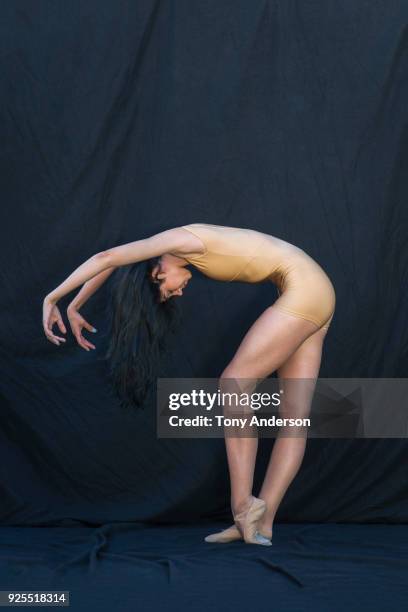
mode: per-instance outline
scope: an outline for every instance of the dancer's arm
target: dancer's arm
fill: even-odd
[[[83,336],[82,332],[83,328],[95,334],[97,330],[80,314],[79,310],[83,305],[109,277],[116,268],[112,267],[101,272],[93,278],[86,282],[68,306],[67,309],[67,315],[71,328],[73,334],[79,346],[88,351],[97,348],[88,339]]]
[[[143,239],[121,245],[96,254],[92,256],[82,264],[58,286],[46,296],[45,301],[52,304],[56,304],[59,299],[95,276],[111,267],[116,267],[130,264],[142,261],[177,249],[183,240],[177,228],[164,231],[146,239]]]
[[[66,333],[66,329],[57,305],[57,301],[76,288],[111,268],[131,264],[183,248],[186,240],[185,231],[178,228],[166,230],[146,239],[139,240],[132,242],[100,252],[92,256],[77,268],[58,286],[45,297],[43,304],[43,326],[46,337],[52,342],[59,346],[60,341],[65,342],[65,338],[57,336],[52,331],[53,326],[56,322],[61,332]],[[83,296],[89,289],[84,289]]]
[[[86,282],[70,303],[67,310],[73,310],[71,309],[79,310],[83,305],[96,291],[107,279],[112,273],[115,269],[117,268],[113,266],[101,272],[91,279]]]

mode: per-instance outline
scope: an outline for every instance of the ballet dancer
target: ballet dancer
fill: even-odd
[[[82,329],[97,332],[79,313],[79,309],[114,271],[121,268],[117,283],[112,293],[110,342],[107,354],[112,379],[119,394],[130,405],[141,406],[150,385],[155,381],[156,366],[166,334],[174,329],[175,313],[171,298],[182,295],[192,276],[189,264],[211,279],[228,282],[235,281],[254,283],[270,281],[278,288],[278,299],[265,309],[245,334],[236,352],[219,377],[221,385],[232,381],[254,381],[244,391],[252,390],[257,382],[276,372],[280,381],[291,379],[316,381],[320,368],[323,343],[333,317],[336,299],[333,285],[321,266],[303,250],[292,244],[269,234],[251,229],[200,223],[191,223],[97,253],[82,264],[58,286],[45,297],[43,304],[43,329],[48,340],[58,346],[66,340],[52,330],[55,323],[63,334],[67,332],[56,302],[65,295],[83,284],[81,289],[68,306],[67,315],[74,335],[79,345],[88,351],[96,347],[82,335]],[[279,433],[275,440],[263,483],[257,498],[253,493],[253,479],[258,443],[258,437],[225,436],[225,440],[231,487],[231,507],[234,523],[231,527],[206,537],[206,542],[223,543],[241,539],[250,544],[271,545],[274,519],[281,500],[299,469],[305,452],[306,435],[286,436]],[[309,385],[300,399],[293,390],[293,398],[284,407],[286,417],[309,414],[314,385]]]

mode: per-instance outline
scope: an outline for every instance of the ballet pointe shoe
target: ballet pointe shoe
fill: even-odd
[[[204,538],[206,542],[213,543],[228,543],[234,541],[241,540],[242,536],[239,530],[235,524],[226,529],[209,535]],[[258,530],[255,536],[258,543],[260,544],[269,546],[272,545],[272,540],[268,537],[263,534]]]
[[[213,543],[228,543],[233,541],[242,539],[241,534],[235,524],[228,528],[216,533],[210,534],[204,538],[206,542]]]
[[[257,544],[269,546],[271,545],[271,540],[261,535],[257,529],[257,523],[266,511],[266,503],[264,500],[254,497],[252,497],[251,503],[248,509],[239,513],[234,516],[235,525],[236,525],[244,540],[247,543]]]
[[[255,543],[266,546],[270,546],[272,545],[272,541],[271,539],[264,536],[258,531],[256,531],[254,536],[255,542]]]

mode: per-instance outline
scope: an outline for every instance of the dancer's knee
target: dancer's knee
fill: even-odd
[[[251,394],[256,387],[258,380],[257,378],[248,378],[241,370],[228,365],[219,378],[219,388],[224,402],[222,402],[224,415],[231,415],[239,410],[245,413],[248,412],[248,405],[245,401],[242,405],[241,399],[244,394]]]
[[[224,389],[232,391],[246,393],[253,391],[256,386],[259,379],[252,377],[248,377],[242,369],[231,366],[227,366],[222,373],[219,380],[220,387]]]

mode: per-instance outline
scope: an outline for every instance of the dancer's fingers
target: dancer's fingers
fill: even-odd
[[[83,348],[88,351],[92,349],[95,349],[96,347],[84,338],[79,330],[75,332],[75,337],[76,339],[78,344]]]
[[[82,322],[84,327],[89,331],[93,333],[95,333],[97,332],[96,328],[95,328],[84,319],[83,320]]]
[[[63,321],[61,317],[58,317],[56,321],[59,328],[61,332],[66,333],[66,328]]]

